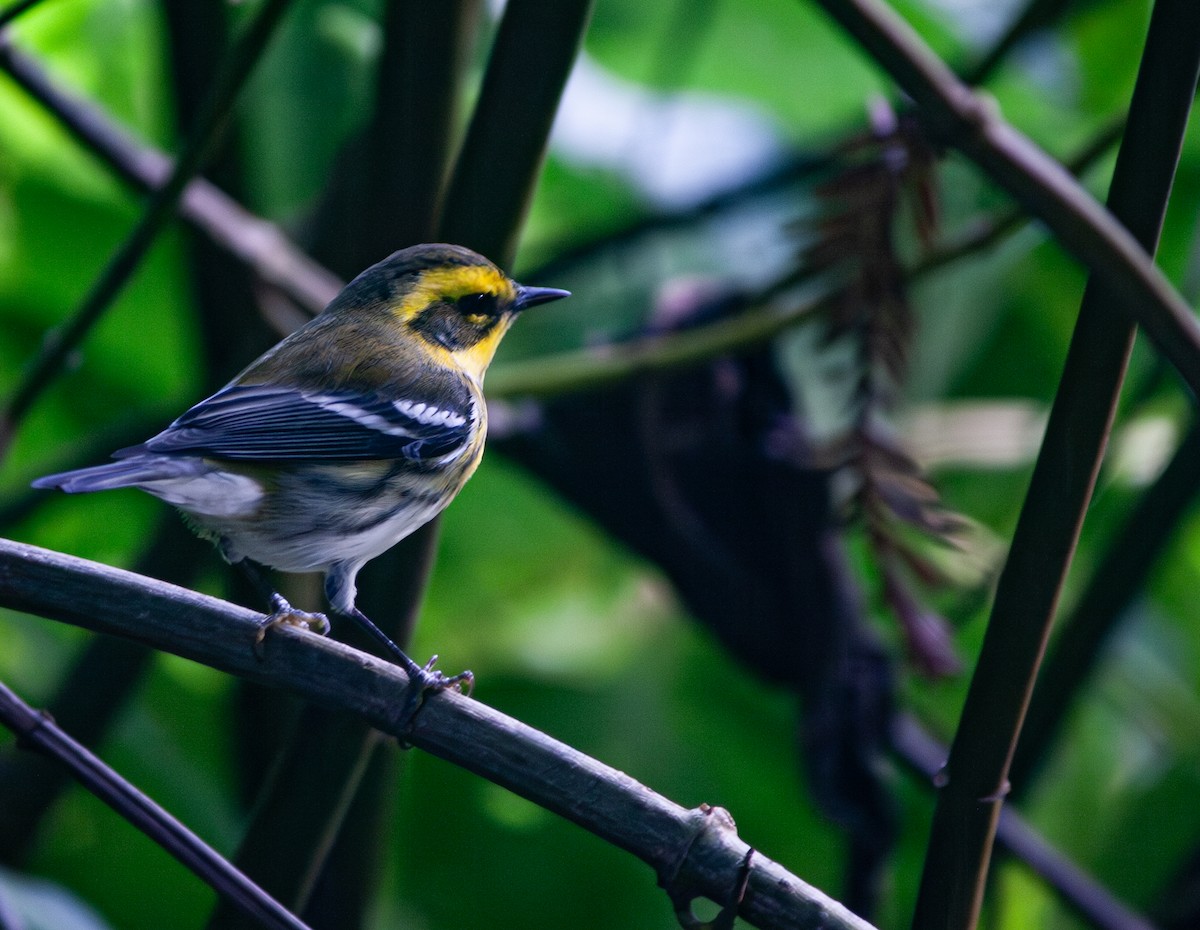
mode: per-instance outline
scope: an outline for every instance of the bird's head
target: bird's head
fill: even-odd
[[[501,338],[519,313],[528,307],[569,296],[569,291],[552,288],[529,287],[518,284],[486,258],[464,247],[442,244],[424,244],[401,250],[355,277],[329,308],[333,312],[359,312],[364,309],[386,313],[413,338],[423,341],[434,356],[453,363],[479,380],[490,363]]]

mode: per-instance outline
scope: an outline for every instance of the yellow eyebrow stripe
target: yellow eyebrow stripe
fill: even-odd
[[[435,300],[453,301],[466,295],[480,293],[493,294],[503,299],[512,300],[516,295],[511,281],[497,269],[479,265],[458,265],[429,269],[421,272],[410,289],[392,311],[402,320],[410,320]]]

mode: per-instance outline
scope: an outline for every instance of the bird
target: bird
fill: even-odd
[[[259,626],[256,649],[269,628],[281,623],[305,626],[323,634],[330,630],[326,615],[295,610],[266,580],[259,565],[287,573],[322,572],[326,598],[334,614],[353,620],[375,638],[423,692],[474,682],[470,671],[452,677],[415,662],[356,606],[356,576],[363,566],[440,513],[458,493],[481,461],[488,424],[482,382],[500,341],[519,314],[530,307],[570,296],[564,289],[520,285],[485,257],[459,245],[436,243],[403,248],[359,274],[317,316],[260,356],[223,388],[186,411],[155,437],[112,453],[112,462],[38,478],[32,486],[74,493],[134,487],[174,505],[196,532],[214,542],[226,561],[241,568],[267,597],[271,610]]]

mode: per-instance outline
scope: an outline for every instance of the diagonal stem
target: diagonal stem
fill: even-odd
[[[1095,667],[1120,620],[1144,585],[1163,550],[1179,532],[1181,523],[1195,503],[1200,484],[1200,425],[1193,424],[1165,470],[1147,491],[1113,537],[1091,577],[1090,582],[1063,624],[1039,678],[1010,774],[1016,796],[1027,793]]]
[[[139,266],[160,232],[175,214],[178,202],[188,182],[202,167],[226,123],[235,99],[273,34],[291,0],[265,0],[259,12],[235,45],[208,98],[197,117],[191,136],[166,183],[152,194],[139,222],[109,262],[73,317],[50,337],[12,396],[0,420],[0,452],[34,402],[57,375],[67,357],[101,317]]]
[[[944,770],[913,924],[914,928],[972,928],[978,919],[997,819],[1008,788],[1009,768],[1056,608],[1107,441],[1136,328],[1121,311],[1127,296],[1114,292],[1104,277],[1096,273],[1088,283],[1041,449],[998,586],[986,634],[947,765]],[[1109,206],[1149,251],[1157,243],[1200,67],[1200,10],[1192,0],[1159,0],[1154,10],[1125,135],[1110,188]]]
[[[337,277],[311,259],[275,225],[251,213],[204,177],[195,177],[186,185],[178,206],[180,217],[248,266],[263,281],[280,290],[314,316],[330,302],[344,284]],[[144,191],[153,193],[172,176],[172,161],[157,149],[139,142],[97,105],[80,99],[59,87],[35,60],[0,37],[0,66],[28,95],[39,103],[73,138],[96,155],[122,179]]]
[[[1152,261],[1132,234],[1058,163],[1000,117],[994,106],[974,94],[882,0],[818,0],[825,9],[915,101],[931,131],[964,154],[1050,228],[1062,246],[1078,258],[1114,297],[1121,312],[1135,318],[1165,357],[1178,369],[1194,394],[1200,395],[1200,328],[1191,309]],[[1192,39],[1192,34],[1180,34],[1181,41]]]
[[[80,783],[263,926],[285,930],[307,930],[306,925],[265,893],[186,827],[66,733],[47,715],[34,710],[0,682],[0,721],[18,737],[19,742],[56,759],[68,768]]]
[[[591,12],[592,0],[512,0],[507,4],[492,49],[480,95],[448,188],[439,231],[444,240],[460,243],[487,255],[503,267],[511,268],[516,252],[518,239],[532,197],[560,96],[578,51]]]

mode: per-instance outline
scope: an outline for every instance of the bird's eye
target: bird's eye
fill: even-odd
[[[476,293],[462,296],[457,300],[456,304],[459,311],[464,317],[485,319],[496,315],[496,295],[485,293]]]

